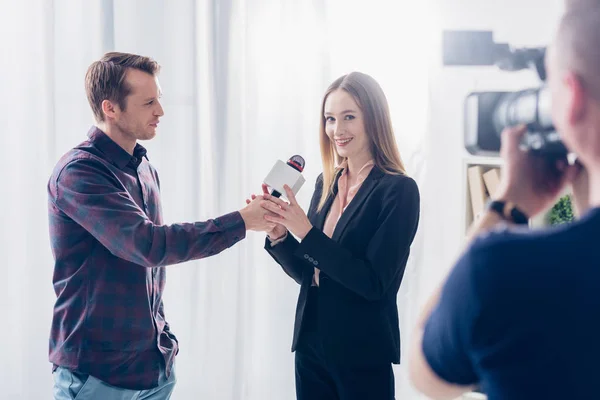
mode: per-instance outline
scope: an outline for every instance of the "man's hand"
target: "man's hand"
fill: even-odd
[[[504,163],[499,190],[496,195],[496,199],[512,202],[520,209],[530,217],[532,217],[552,205],[567,183],[572,180],[577,171],[576,166],[569,166],[567,158],[553,159],[519,149],[520,142],[527,129],[524,126],[505,129],[502,134],[501,156]]]
[[[271,230],[266,232],[270,240],[276,240],[281,238],[287,233],[287,229],[283,225],[279,224],[275,224],[274,228]],[[264,196],[269,194],[267,185],[262,183],[262,189]],[[249,204],[257,198],[256,194],[252,194],[250,199],[246,199],[246,203]]]
[[[255,196],[256,201],[252,201],[245,207],[239,211],[244,221],[247,230],[270,232],[275,228],[276,224],[265,219],[265,215],[275,215],[261,207],[261,201],[263,200],[263,196]]]

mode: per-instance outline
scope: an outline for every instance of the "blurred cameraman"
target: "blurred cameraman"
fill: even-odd
[[[411,380],[420,391],[435,399],[452,399],[477,385],[490,399],[591,399],[600,397],[596,381],[600,373],[600,0],[567,1],[567,8],[546,58],[549,86],[552,93],[552,119],[566,147],[578,156],[578,162],[570,166],[566,159],[553,161],[521,151],[518,144],[525,130],[521,126],[503,131],[501,153],[504,163],[500,189],[470,234],[471,242],[440,289],[427,301],[413,336],[410,360]],[[572,185],[576,213],[579,219],[573,223],[538,231],[527,231],[527,220],[552,205],[567,185]]]

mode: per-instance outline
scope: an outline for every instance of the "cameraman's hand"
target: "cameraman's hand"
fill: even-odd
[[[275,224],[274,228],[271,230],[266,232],[270,240],[276,240],[281,238],[287,233],[287,229],[283,225],[279,224]],[[257,198],[256,194],[252,194],[250,199],[246,199],[246,203],[249,204]],[[263,184],[262,185],[263,194],[269,194],[267,185]]]
[[[576,166],[569,166],[567,158],[552,159],[521,150],[519,144],[526,131],[525,125],[506,129],[502,133],[501,157],[504,163],[499,190],[494,197],[497,199],[512,202],[531,218],[535,215],[552,205],[567,183],[572,181],[577,171]]]
[[[239,211],[244,221],[247,230],[270,232],[275,228],[276,224],[265,219],[265,215],[276,215],[269,212],[262,207],[261,206],[261,200],[263,200],[263,196],[255,196],[255,200],[248,202],[246,207]]]

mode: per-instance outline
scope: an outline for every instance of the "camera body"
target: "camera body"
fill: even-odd
[[[445,66],[494,66],[506,71],[516,71],[524,69],[533,69],[543,83],[538,87],[512,92],[473,92],[466,97],[464,105],[464,145],[468,152],[474,155],[494,156],[499,154],[501,132],[507,127],[523,124],[527,126],[527,132],[521,144],[524,149],[549,157],[564,157],[567,151],[552,123],[551,114],[551,95],[544,83],[547,77],[544,64],[545,48],[512,49],[508,44],[495,43],[492,31],[445,31],[443,39],[443,62]]]

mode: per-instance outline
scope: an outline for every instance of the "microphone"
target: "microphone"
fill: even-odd
[[[288,160],[286,164],[301,173],[303,172],[305,161],[300,155],[294,155]],[[271,193],[272,196],[279,198],[282,194],[280,192],[274,189],[273,189]]]
[[[293,155],[285,164],[280,160],[277,161],[263,182],[272,188],[271,196],[278,197],[285,193],[283,187],[286,183],[291,188],[294,194],[296,194],[304,183],[305,180],[301,173],[302,173],[305,165],[305,160],[299,155]]]
[[[303,171],[305,164],[305,160],[299,155],[294,155],[287,161],[287,165],[291,166],[292,167],[301,173]]]

